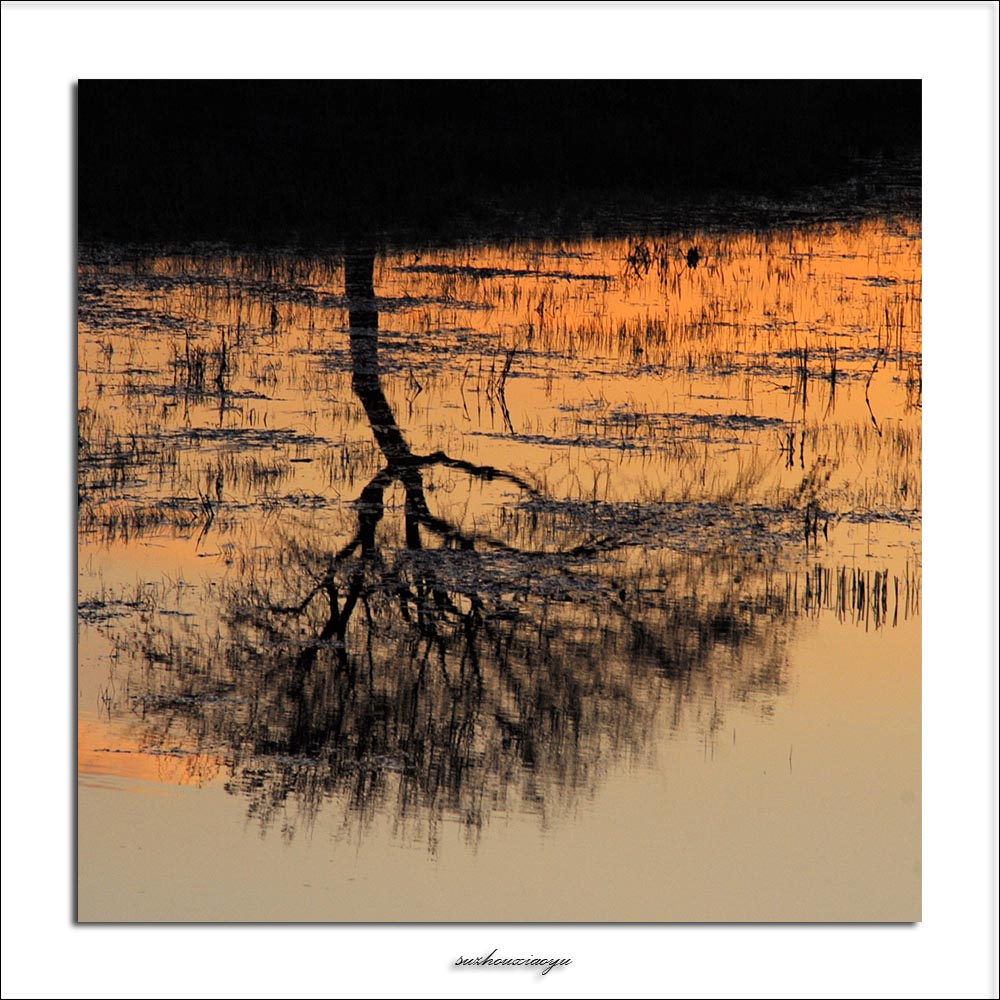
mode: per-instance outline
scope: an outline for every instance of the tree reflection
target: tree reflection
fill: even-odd
[[[120,651],[142,666],[135,701],[149,742],[215,752],[226,762],[232,791],[245,796],[262,825],[309,823],[327,798],[341,800],[346,819],[364,822],[387,813],[405,836],[426,836],[433,849],[441,819],[459,819],[474,837],[493,813],[531,811],[543,819],[594,789],[608,765],[645,754],[654,724],[676,725],[691,711],[709,737],[720,726],[726,702],[776,694],[783,684],[783,631],[758,627],[783,616],[786,606],[748,556],[738,567],[731,554],[681,559],[649,586],[643,561],[618,551],[626,540],[608,536],[556,551],[537,544],[533,526],[519,528],[516,543],[465,528],[431,509],[424,478],[434,470],[501,485],[520,500],[545,501],[528,481],[506,470],[453,458],[443,452],[415,455],[403,435],[383,388],[372,251],[346,257],[352,383],[385,463],[361,490],[352,512],[356,528],[347,542],[336,547],[289,537],[280,551],[250,562],[224,595],[218,629],[148,627],[120,637]],[[402,534],[388,530],[388,493],[402,488]],[[711,574],[742,586],[708,585]]]

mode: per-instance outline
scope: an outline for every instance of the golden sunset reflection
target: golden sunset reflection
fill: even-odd
[[[643,783],[657,786],[657,801],[630,822],[640,840],[667,818],[674,831],[697,825],[699,781],[717,804],[727,793],[761,811],[759,836],[787,827],[840,859],[824,874],[795,861],[808,919],[842,919],[851,910],[829,880],[845,878],[845,847],[832,839],[840,806],[869,795],[887,799],[880,840],[857,862],[858,880],[883,864],[889,840],[904,859],[887,898],[872,902],[873,920],[919,916],[919,734],[921,546],[921,237],[919,221],[903,218],[749,231],[696,230],[623,238],[523,241],[444,248],[353,247],[345,253],[84,251],[79,276],[80,779],[87,792],[110,797],[109,822],[129,813],[130,781],[192,786],[228,815],[234,802],[247,827],[295,847],[322,835],[364,847],[366,879],[395,851],[417,848],[435,865],[507,864],[503,846],[587,832],[590,855],[620,864],[608,823]],[[708,919],[678,866],[669,864],[646,886],[633,878],[616,906],[631,919]],[[318,903],[317,919],[416,919],[410,897],[391,908]],[[784,845],[756,838],[748,851],[761,872],[778,875]],[[503,901],[473,919],[511,919]],[[821,780],[828,800],[806,811]],[[880,723],[895,718],[892,741]]]

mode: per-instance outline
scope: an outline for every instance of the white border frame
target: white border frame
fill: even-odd
[[[3,450],[3,934],[4,996],[497,996],[542,992],[549,996],[996,997],[997,728],[997,3],[639,3],[319,4],[281,3],[3,3],[2,420]],[[921,77],[924,82],[925,270],[924,923],[914,926],[458,926],[78,927],[71,923],[73,713],[67,675],[75,629],[71,453],[74,347],[72,82],[83,77],[416,77]],[[508,971],[452,973],[450,965],[460,953],[480,954],[485,943],[508,955],[549,952],[573,957],[574,965],[541,979]],[[66,738],[45,742],[62,725]]]

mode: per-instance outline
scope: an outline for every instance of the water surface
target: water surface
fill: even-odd
[[[911,920],[920,919],[921,239],[919,220],[898,217],[760,230],[702,229],[599,239],[495,241],[448,248],[359,246],[328,252],[92,247],[81,250],[79,353],[79,911],[83,920]]]

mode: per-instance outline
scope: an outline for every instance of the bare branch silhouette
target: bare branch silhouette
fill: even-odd
[[[396,420],[382,384],[371,249],[346,257],[353,390],[360,401],[385,464],[362,488],[353,506],[357,526],[348,540],[331,551],[320,543],[290,546],[282,558],[228,588],[218,634],[153,626],[118,638],[120,652],[146,667],[139,688],[142,723],[171,736],[183,725],[197,746],[222,748],[232,790],[248,797],[251,813],[266,827],[293,802],[308,821],[331,795],[347,797],[348,813],[363,823],[391,801],[398,821],[423,827],[433,850],[433,830],[444,815],[460,818],[475,836],[492,812],[516,805],[544,814],[596,783],[613,760],[643,752],[666,689],[670,688],[674,725],[684,704],[773,695],[783,684],[783,632],[755,629],[755,614],[773,620],[787,612],[786,603],[768,592],[751,608],[731,603],[725,592],[692,601],[690,587],[633,588],[626,565],[611,568],[602,560],[636,542],[627,526],[562,549],[510,544],[485,533],[472,533],[429,509],[423,475],[435,467],[516,487],[520,499],[544,508],[547,499],[521,475],[451,457],[442,451],[415,456]],[[401,544],[387,534],[386,496],[396,483],[404,490]],[[744,672],[732,668],[733,659],[754,661]],[[731,663],[724,672],[711,669],[715,661]],[[628,589],[641,596],[639,606],[625,596]]]

